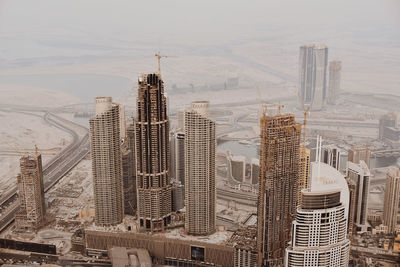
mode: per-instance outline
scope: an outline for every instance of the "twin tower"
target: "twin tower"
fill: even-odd
[[[172,197],[173,186],[170,175],[169,119],[167,113],[167,103],[165,95],[163,82],[159,74],[143,74],[138,80],[137,110],[133,125],[134,132],[134,141],[129,144],[134,152],[132,166],[136,184],[137,211],[140,229],[153,232],[158,231],[163,231],[174,223]],[[186,206],[185,229],[189,234],[206,235],[215,231],[215,202],[215,152],[216,148],[215,123],[209,119],[208,102],[193,102],[192,109],[185,112],[185,202]],[[99,96],[96,100],[96,115],[90,121],[92,165],[95,207],[95,224],[105,226],[112,226],[122,222],[124,211],[124,192],[121,153],[120,112],[119,105],[112,102],[111,98]]]

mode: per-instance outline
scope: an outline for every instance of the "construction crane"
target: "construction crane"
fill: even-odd
[[[309,114],[310,107],[308,107],[304,112],[303,130],[303,143],[305,146],[306,138],[306,125],[307,117]]]
[[[177,56],[173,56],[161,55],[160,52],[159,52],[155,54],[155,58],[156,56],[158,60],[158,73],[161,74],[161,58],[168,58],[175,57]]]

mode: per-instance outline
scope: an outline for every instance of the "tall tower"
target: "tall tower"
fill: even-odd
[[[260,173],[259,189],[258,212],[257,248],[258,254],[258,266],[283,266],[283,260],[285,253],[285,249],[290,239],[291,224],[296,212],[298,183],[300,168],[300,146],[301,124],[295,123],[295,118],[293,114],[280,114],[273,116],[264,114],[260,119],[261,138]]]
[[[207,117],[209,113],[208,108],[208,102],[202,101],[192,103],[192,110],[185,113],[185,204],[186,208],[185,225],[185,229],[187,233],[195,235],[208,235],[216,231],[216,198],[215,175],[215,161],[216,141],[215,122],[211,120]]]
[[[122,167],[123,179],[124,201],[124,213],[132,216],[136,215],[137,207],[137,198],[136,175],[136,154],[135,131],[135,127],[133,123],[127,127],[126,136],[122,145]]]
[[[97,225],[106,226],[116,225],[122,222],[124,213],[123,194],[122,163],[120,139],[120,123],[119,112],[120,108],[118,104],[112,102],[112,97],[97,97],[95,100],[96,108],[96,112],[94,117],[90,119],[90,129],[92,165],[95,211],[95,222]]]
[[[21,157],[20,162],[20,168],[21,172],[17,177],[18,191],[20,207],[15,217],[17,229],[21,230],[28,229],[36,229],[44,223],[45,213],[44,190],[42,167],[41,155],[39,154],[34,156],[30,155]]]
[[[302,204],[301,203],[302,195],[301,190],[304,189],[309,188],[310,170],[310,150],[308,149],[304,146],[300,146],[300,171],[298,185],[298,205]]]
[[[332,105],[336,104],[337,97],[339,93],[340,87],[341,67],[341,61],[333,61],[329,62],[329,75],[328,94],[327,103]]]
[[[136,131],[136,147],[138,202],[138,211],[140,228],[146,231],[164,231],[165,227],[170,224],[171,218],[171,189],[169,171],[170,160],[169,155],[169,119],[167,113],[166,98],[164,94],[164,86],[160,74],[142,74],[138,80],[137,114],[135,119]]]
[[[397,219],[399,203],[400,195],[400,169],[398,168],[395,170],[391,170],[387,175],[384,199],[383,224],[388,227],[388,233],[392,234],[395,233],[397,225]]]
[[[177,132],[175,135],[175,143],[174,141],[175,149],[175,179],[181,183],[183,186],[185,183],[185,134],[181,132]]]
[[[358,230],[366,230],[367,210],[368,206],[368,202],[370,181],[370,172],[365,162],[360,160],[360,164],[356,164],[352,162],[348,162],[347,171],[347,176],[355,185],[354,214],[354,223]]]
[[[299,106],[304,109],[311,107],[311,110],[322,110],[326,96],[326,80],[328,56],[328,48],[322,44],[317,45],[313,44],[308,44],[300,47],[299,62],[299,84],[298,88],[299,92]]]

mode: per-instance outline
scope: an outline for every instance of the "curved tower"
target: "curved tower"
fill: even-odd
[[[332,167],[324,163],[314,162],[312,165],[312,173],[311,188],[302,190],[302,203],[297,209],[296,219],[292,223],[292,237],[290,246],[286,249],[285,266],[290,267],[334,266],[343,267],[348,266],[349,260],[349,256],[350,242],[347,238],[347,224],[349,197],[349,193],[344,176],[338,171]]]
[[[171,189],[169,173],[169,119],[167,114],[166,99],[162,80],[160,74],[144,74],[138,78],[137,114],[135,119],[136,131],[136,143],[137,179],[138,201],[138,211],[140,228],[151,232],[164,230],[171,220]]]
[[[90,119],[90,130],[93,180],[95,209],[95,224],[105,226],[115,225],[121,223],[123,219],[123,195],[122,172],[122,163],[120,143],[120,129],[119,106],[112,102],[111,97],[97,97],[95,101],[96,107],[96,116]]]
[[[206,117],[209,114],[208,109],[208,102],[194,102],[192,105],[192,110],[185,113],[185,204],[186,208],[185,225],[185,229],[187,233],[195,235],[208,235],[216,231],[216,199],[215,176],[215,159],[216,143],[215,122]]]

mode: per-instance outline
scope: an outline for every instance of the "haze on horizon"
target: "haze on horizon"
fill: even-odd
[[[243,71],[246,81],[254,80],[255,84],[260,83],[267,87],[269,79],[261,73],[252,75],[255,63],[267,67],[256,71],[274,70],[288,76],[287,88],[294,88],[297,82],[298,62],[298,47],[306,42],[325,43],[329,48],[329,60],[338,59],[343,62],[342,85],[343,90],[376,93],[400,94],[400,2],[394,0],[372,1],[353,0],[323,1],[315,0],[285,1],[185,1],[181,0],[151,1],[113,1],[99,0],[75,1],[59,0],[55,1],[41,0],[34,1],[24,0],[19,1],[3,0],[0,4],[0,75],[20,75],[57,72],[86,73],[90,63],[91,72],[129,77],[134,81],[138,73],[155,70],[156,62],[153,55],[156,50],[168,55],[178,55],[179,59],[165,63],[165,75],[174,83],[186,78],[185,83],[201,84],[206,77],[212,83],[221,79],[222,73],[231,72],[233,76]],[[193,59],[208,58],[206,64]],[[282,80],[271,81],[276,84],[282,84]]]

